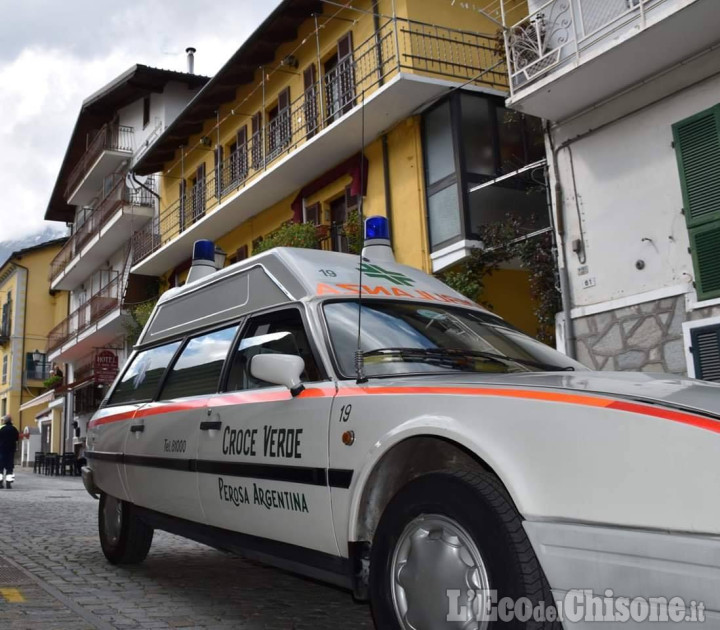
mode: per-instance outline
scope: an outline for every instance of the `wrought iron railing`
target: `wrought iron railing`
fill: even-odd
[[[154,191],[156,187],[154,178],[148,178],[144,183],[145,188],[131,189],[125,185],[124,179],[120,177],[108,194],[90,211],[86,214],[83,221],[51,262],[49,278],[52,283],[67,267],[92,237],[97,234],[114,215],[119,210],[127,206],[136,207],[154,207],[155,201]]]
[[[127,126],[114,124],[105,124],[97,133],[90,142],[87,149],[80,160],[75,166],[68,177],[65,192],[65,199],[69,198],[76,189],[81,181],[89,171],[103,151],[112,151],[124,153],[131,155],[134,149],[133,141],[134,128]]]
[[[667,0],[550,0],[505,31],[511,95],[517,89],[528,86],[545,76],[551,71],[580,60],[584,52],[610,37],[616,38],[622,32],[645,27],[648,14],[653,8]]]
[[[33,363],[33,367],[25,369],[25,374],[26,380],[38,380],[43,381],[49,378],[51,371],[51,365],[45,358],[43,360],[37,363]]]
[[[50,332],[48,336],[48,353],[54,351],[73,337],[79,334],[110,312],[120,306],[122,290],[122,275],[115,272],[114,277],[83,304],[73,311],[70,315],[54,328]]]
[[[139,262],[195,224],[227,198],[252,182],[254,178],[297,149],[315,135],[339,120],[385,83],[401,72],[406,73],[447,77],[469,82],[475,82],[501,89],[507,88],[507,75],[503,55],[498,52],[495,38],[483,34],[447,28],[405,19],[387,19],[372,36],[356,45],[349,56],[339,60],[333,69],[323,74],[298,97],[277,113],[272,120],[261,126],[213,169],[208,169],[205,178],[186,190],[184,195],[164,208],[158,217],[133,236],[133,264]]]

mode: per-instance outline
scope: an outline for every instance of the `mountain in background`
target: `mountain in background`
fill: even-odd
[[[0,265],[4,264],[12,253],[17,251],[59,238],[66,234],[66,230],[58,230],[57,227],[49,226],[39,232],[20,239],[7,241],[0,241]]]

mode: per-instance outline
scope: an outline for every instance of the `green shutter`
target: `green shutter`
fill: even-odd
[[[673,125],[673,131],[687,225],[691,228],[720,218],[720,107],[715,107]]]
[[[689,230],[690,242],[695,272],[695,282],[699,300],[706,300],[720,297],[720,221],[716,221]]]

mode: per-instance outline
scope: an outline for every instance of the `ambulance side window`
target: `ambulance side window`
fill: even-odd
[[[254,317],[249,321],[233,357],[227,384],[227,391],[254,389],[273,386],[271,384],[257,379],[252,376],[249,369],[251,359],[256,355],[269,353],[290,354],[299,356],[305,361],[305,370],[302,376],[302,381],[309,382],[321,380],[321,374],[311,348],[301,315],[297,309],[286,309],[281,311]]]
[[[190,339],[173,365],[163,387],[160,398],[165,400],[175,398],[217,393],[222,368],[238,327],[233,326]]]
[[[164,373],[180,345],[180,341],[142,351],[136,356],[123,375],[112,394],[108,404],[126,404],[150,400],[155,396],[158,387]]]

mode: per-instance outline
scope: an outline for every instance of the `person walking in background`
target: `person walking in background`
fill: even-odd
[[[11,489],[14,478],[14,458],[19,436],[19,432],[12,423],[11,415],[7,415],[2,418],[2,424],[0,427],[0,488],[3,488],[3,482],[8,489]]]

